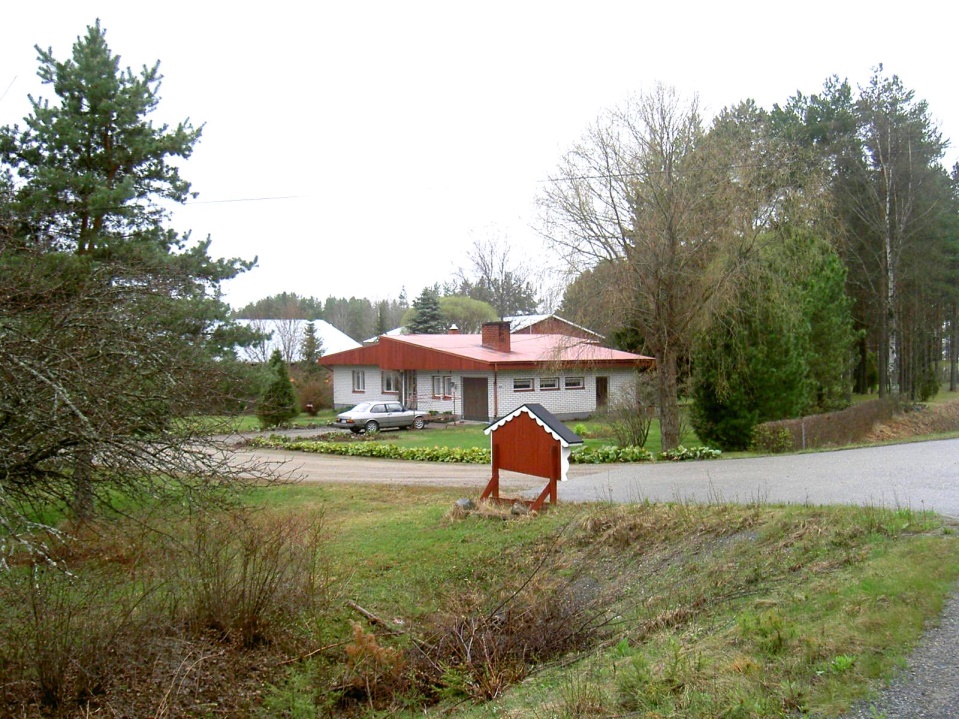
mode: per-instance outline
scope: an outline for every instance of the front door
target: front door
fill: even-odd
[[[416,371],[403,371],[402,393],[402,402],[407,408],[414,409],[418,409],[417,392]]]
[[[609,387],[608,382],[609,378],[605,376],[596,376],[596,408],[598,411],[606,409],[608,404],[608,395]]]
[[[463,391],[463,418],[467,420],[481,421],[485,422],[489,421],[488,402],[488,379],[484,377],[477,378],[465,377],[462,379]]]

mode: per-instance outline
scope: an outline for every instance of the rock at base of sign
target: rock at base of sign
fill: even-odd
[[[510,512],[513,515],[520,516],[529,514],[530,511],[528,506],[522,502],[515,502],[512,506]]]
[[[456,501],[456,508],[463,511],[471,511],[476,509],[476,505],[471,499],[467,498],[461,498]]]

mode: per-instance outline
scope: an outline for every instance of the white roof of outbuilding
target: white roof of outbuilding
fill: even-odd
[[[286,363],[301,360],[301,346],[308,323],[313,322],[317,338],[321,342],[322,354],[331,354],[357,348],[360,344],[324,320],[310,320],[260,319],[256,320],[238,319],[237,324],[247,326],[270,336],[268,340],[248,348],[238,348],[238,355],[241,360],[252,362],[264,362],[268,360],[274,349],[279,349]]]

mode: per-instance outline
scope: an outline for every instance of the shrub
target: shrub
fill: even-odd
[[[791,451],[793,447],[792,435],[787,427],[783,426],[782,422],[774,422],[758,425],[754,428],[750,448],[754,451],[773,453],[781,453]]]
[[[4,608],[4,620],[0,625],[0,667],[7,683],[20,684],[22,693],[36,693],[39,703],[46,708],[55,709],[70,700],[97,692],[116,660],[117,636],[129,619],[135,600],[130,594],[119,591],[114,577],[105,572],[72,573],[55,566],[39,564],[31,567],[20,567],[0,572],[0,603]]]
[[[716,459],[721,456],[721,451],[717,449],[712,449],[704,446],[687,448],[680,444],[678,447],[660,453],[659,459],[667,461],[678,461],[697,460]]]
[[[203,516],[191,527],[192,538],[186,556],[179,560],[178,588],[182,594],[188,623],[197,631],[214,631],[221,639],[235,641],[247,648],[270,640],[276,632],[282,632],[298,610],[322,608],[330,584],[320,564],[325,526],[321,514],[305,517],[290,515],[282,518],[270,513],[236,512],[213,517]]]
[[[607,420],[616,442],[621,447],[635,446],[640,447],[645,446],[655,412],[655,373],[645,372],[637,375],[634,390],[618,397],[610,404],[607,415]]]
[[[925,369],[921,371],[916,383],[918,398],[920,402],[926,402],[934,397],[938,394],[940,387],[939,379],[934,365],[928,365]]]
[[[426,693],[439,692],[447,697],[465,696],[477,701],[495,699],[510,686],[526,677],[538,665],[590,646],[599,638],[606,620],[603,594],[588,583],[573,581],[569,583],[533,578],[524,589],[489,607],[474,606],[471,598],[454,598],[450,600],[450,611],[435,615],[426,629],[426,641],[409,654]]]
[[[318,373],[300,373],[295,383],[295,390],[298,406],[307,411],[307,406],[312,405],[315,410],[311,413],[315,415],[318,410],[332,408],[332,387],[328,380],[328,372],[324,371]]]
[[[654,459],[652,453],[640,446],[612,446],[602,445],[600,446],[585,446],[581,449],[575,450],[570,454],[570,463],[589,464],[636,462],[648,462]]]

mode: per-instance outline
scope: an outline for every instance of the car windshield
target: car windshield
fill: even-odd
[[[349,412],[355,412],[360,413],[369,411],[372,405],[368,402],[364,402],[357,405],[352,408]]]

